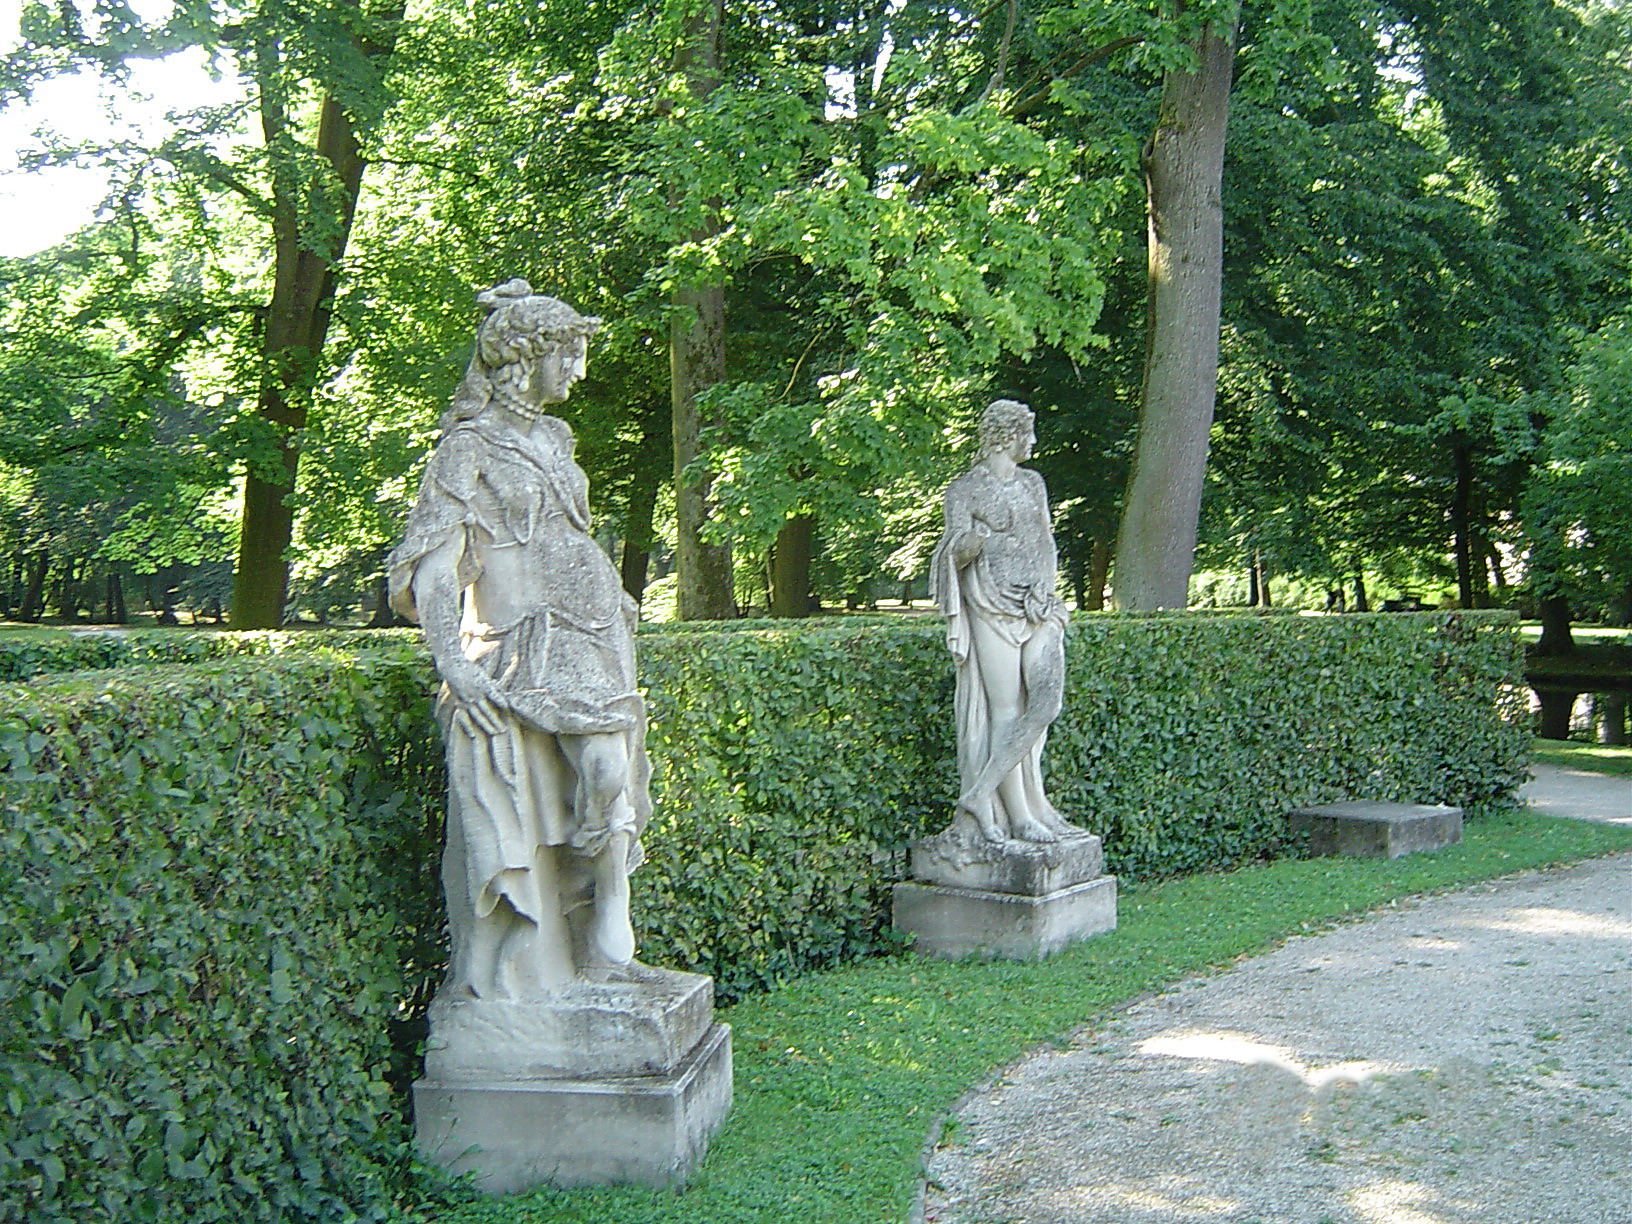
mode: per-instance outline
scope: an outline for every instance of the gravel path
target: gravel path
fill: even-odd
[[[1078,1036],[1070,1048],[1038,1052],[965,1101],[930,1160],[923,1219],[940,1224],[1632,1224],[1632,854],[1394,907],[1369,920],[1292,942],[1221,975],[1189,980]],[[1599,820],[1632,817],[1632,781],[1622,781]]]

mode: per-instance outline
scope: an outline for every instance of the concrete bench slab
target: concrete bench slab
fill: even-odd
[[[1311,852],[1316,856],[1335,855],[1396,858],[1406,854],[1428,851],[1459,843],[1462,837],[1463,809],[1451,806],[1358,801],[1301,808],[1288,813],[1289,831],[1308,835]]]

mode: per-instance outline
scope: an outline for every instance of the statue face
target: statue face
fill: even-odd
[[[557,403],[567,400],[572,385],[584,376],[587,360],[587,340],[583,337],[576,337],[550,346],[543,354],[529,362],[529,374],[530,388],[538,403],[544,404]]]
[[[1035,443],[1034,423],[1028,420],[1024,427],[1012,440],[1009,447],[1009,452],[1016,462],[1022,462],[1031,457]]]

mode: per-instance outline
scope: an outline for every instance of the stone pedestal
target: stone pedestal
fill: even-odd
[[[712,981],[706,976],[641,969],[641,981],[577,985],[550,999],[526,1002],[438,997],[431,1007],[424,1078],[413,1086],[417,1144],[427,1159],[456,1173],[475,1171],[477,1186],[490,1193],[514,1193],[548,1182],[560,1186],[621,1183],[675,1184],[686,1180],[732,1103],[732,1071],[729,1028],[713,1020]]]
[[[1461,842],[1464,811],[1459,807],[1362,801],[1318,806],[1294,810],[1288,816],[1289,832],[1308,836],[1311,853],[1318,856],[1331,855],[1396,858],[1406,854],[1432,850]]]
[[[1102,874],[1103,859],[1100,838],[1086,834],[1052,843],[1010,841],[995,843],[950,830],[912,845],[913,881],[894,886],[894,927],[915,937],[914,948],[927,955],[954,958],[975,954],[1027,960],[1047,955],[1077,940],[1116,928],[1116,880]]]

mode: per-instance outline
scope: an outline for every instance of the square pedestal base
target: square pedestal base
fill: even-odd
[[[546,1182],[560,1186],[600,1184],[676,1184],[684,1181],[705,1152],[709,1138],[727,1114],[732,1098],[732,1066],[729,1027],[717,1022],[669,1075],[442,1082],[425,1079],[413,1086],[418,1149],[432,1162],[457,1173],[475,1171],[478,1188],[496,1194],[523,1192]]]
[[[1459,843],[1462,839],[1463,809],[1444,805],[1422,805],[1362,801],[1333,804],[1295,810],[1288,815],[1289,832],[1308,834],[1312,854],[1395,858],[1406,854],[1432,850]]]
[[[1112,930],[1116,927],[1116,882],[1113,876],[1101,876],[1039,897],[911,882],[895,884],[893,897],[894,927],[915,936],[915,948],[922,954],[944,958],[957,958],[974,954],[1031,960],[1051,953],[1079,939]]]

